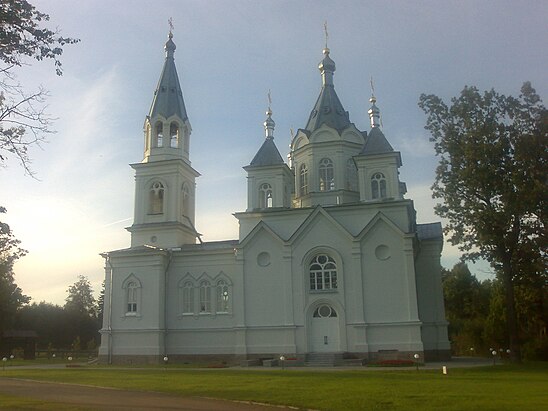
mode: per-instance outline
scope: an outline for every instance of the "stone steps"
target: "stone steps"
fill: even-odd
[[[312,367],[331,367],[341,365],[344,363],[342,353],[307,353],[305,361],[305,366]]]

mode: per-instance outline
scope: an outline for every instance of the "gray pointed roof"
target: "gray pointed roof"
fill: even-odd
[[[249,166],[270,166],[274,165],[285,164],[284,161],[275,144],[273,137],[267,137],[262,145],[251,162]]]
[[[360,154],[365,155],[386,153],[395,151],[394,150],[388,141],[379,127],[373,127],[368,134],[364,145]]]
[[[168,40],[165,45],[166,57],[160,78],[157,85],[149,114],[149,117],[152,118],[158,115],[168,118],[174,114],[178,116],[184,121],[188,119],[184,102],[181,88],[174,60],[174,54],[176,47],[172,39],[172,34],[170,31]]]
[[[333,81],[333,75],[336,68],[334,62],[329,56],[329,49],[325,48],[324,51],[325,58],[319,63],[319,69],[322,75],[322,80],[323,84],[318,98],[308,120],[305,130],[312,132],[319,128],[325,124],[339,131],[343,130],[351,124],[349,118],[348,112],[346,112],[335,91]]]

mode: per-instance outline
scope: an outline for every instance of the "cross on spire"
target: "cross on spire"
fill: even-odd
[[[173,37],[173,33],[172,32],[174,29],[173,20],[171,16],[168,20],[169,30],[169,36],[170,38]]]
[[[328,20],[324,21],[324,25],[325,41],[325,47],[327,50],[328,46],[328,36],[329,38],[328,30],[327,21]]]

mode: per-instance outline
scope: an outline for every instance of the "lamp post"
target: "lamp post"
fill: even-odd
[[[493,365],[497,364],[496,363],[496,358],[497,352],[496,350],[492,350],[491,353],[493,357]]]
[[[168,360],[169,360],[167,356],[164,356],[163,359],[164,365],[164,369],[167,369]]]
[[[419,363],[418,361],[420,357],[418,353],[415,353],[413,356],[415,360],[416,369],[418,372]]]
[[[5,365],[7,361],[7,358],[5,357],[2,358],[3,370],[5,370]]]
[[[285,356],[283,355],[279,357],[282,367],[282,370],[284,370]]]

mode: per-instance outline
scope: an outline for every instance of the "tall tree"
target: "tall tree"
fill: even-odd
[[[90,281],[84,275],[79,275],[78,280],[67,289],[68,296],[66,298],[66,302],[64,308],[68,311],[72,311],[86,316],[96,318],[96,301],[93,295],[93,290]]]
[[[30,301],[29,297],[25,296],[15,282],[13,268],[14,264],[18,259],[26,254],[26,250],[20,248],[20,241],[15,238],[8,224],[4,223],[0,221],[0,333],[12,326],[17,309]],[[6,212],[6,208],[0,207],[0,214]]]
[[[28,149],[31,145],[39,145],[44,139],[46,134],[51,132],[50,127],[52,119],[45,111],[45,101],[48,94],[46,90],[41,87],[31,92],[26,92],[21,84],[17,80],[14,69],[26,63],[27,58],[33,58],[39,61],[46,60],[53,60],[55,69],[57,75],[62,75],[62,66],[60,58],[63,52],[63,46],[75,43],[80,40],[61,36],[58,31],[53,31],[41,25],[49,20],[49,15],[40,12],[26,0],[3,0],[0,4],[0,159],[0,165],[4,164],[7,155],[11,154],[18,160],[28,174],[32,174]]]
[[[522,87],[519,98],[502,95],[493,90],[480,93],[476,87],[465,87],[459,96],[452,99],[449,107],[436,95],[421,95],[419,105],[427,115],[426,129],[430,131],[437,155],[440,159],[433,188],[433,197],[444,201],[435,208],[436,213],[447,220],[446,229],[451,243],[457,245],[464,253],[464,258],[474,260],[481,257],[489,261],[501,279],[504,289],[509,342],[513,359],[521,360],[514,288],[521,277],[541,277],[545,285],[547,280],[546,239],[548,155],[548,113],[537,93],[527,81]]]

